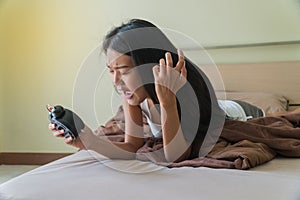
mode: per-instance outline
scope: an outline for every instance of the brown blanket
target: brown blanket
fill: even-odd
[[[280,117],[266,117],[253,119],[246,122],[238,121],[226,121],[219,140],[209,154],[205,157],[201,157],[176,163],[169,163],[165,162],[164,155],[162,149],[162,138],[146,138],[144,146],[137,151],[137,159],[147,161],[151,161],[158,164],[170,167],[181,167],[185,166],[196,167],[229,168],[244,169],[248,169],[269,161],[277,155],[280,155],[290,157],[300,157],[300,128],[299,124],[300,118],[300,113],[281,115]],[[114,141],[124,141],[124,118],[121,106],[116,116],[106,123],[106,125],[98,128],[95,133],[100,136],[103,135],[107,136]],[[144,124],[147,131],[147,124],[144,120]]]

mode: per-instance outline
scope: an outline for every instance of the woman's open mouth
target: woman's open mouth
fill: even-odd
[[[133,95],[133,92],[129,91],[126,87],[118,86],[117,85],[117,90],[121,93],[123,93],[126,99],[131,99]]]
[[[133,95],[133,93],[129,91],[123,91],[123,95],[124,94],[126,99],[131,99]]]

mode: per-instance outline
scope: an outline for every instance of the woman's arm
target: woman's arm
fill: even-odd
[[[143,131],[142,114],[141,110],[139,106],[132,106],[130,105],[124,100],[123,105],[125,117],[125,142],[112,142],[104,137],[101,138],[95,135],[91,129],[86,125],[76,140],[73,140],[72,137],[64,138],[63,134],[64,134],[63,130],[56,131],[54,124],[49,124],[49,129],[54,132],[54,136],[61,138],[63,138],[65,143],[80,149],[87,149],[95,151],[107,157],[114,159],[135,159],[135,154],[138,149],[143,145]]]
[[[127,101],[123,97],[123,106],[125,118],[125,142],[112,142],[108,140],[102,139],[94,135],[91,131],[85,132],[79,134],[80,137],[87,149],[90,149],[98,152],[110,158],[119,159],[134,159],[136,151],[142,146],[144,142],[143,135],[143,131],[142,112],[140,106],[135,106],[129,105]]]
[[[184,137],[183,133],[181,129],[180,122],[177,109],[176,100],[175,103],[167,106],[161,106],[161,121],[165,123],[162,126],[162,133],[163,137],[164,151],[166,158],[168,162],[178,162],[187,159],[190,153],[190,149]]]
[[[137,104],[137,106],[130,105],[123,96],[123,107],[125,119],[125,141],[121,143],[117,142],[113,143],[123,149],[131,152],[135,152],[140,148],[141,148],[144,142],[143,121],[143,117],[141,108]]]
[[[176,101],[176,94],[179,89],[186,83],[186,77],[187,73],[186,71],[184,58],[182,52],[178,51],[179,58],[178,62],[174,68],[173,67],[172,57],[170,53],[166,53],[166,61],[163,59],[160,60],[160,66],[155,66],[153,69],[155,80],[155,87],[160,104],[161,108],[161,113],[162,131],[164,146],[164,151],[167,161],[172,162],[180,161],[187,158],[190,152],[190,149],[184,137],[183,133],[181,129],[178,113]]]

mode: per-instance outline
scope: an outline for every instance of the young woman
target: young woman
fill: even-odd
[[[80,148],[91,149],[111,158],[131,159],[135,158],[135,154],[143,145],[145,140],[144,138],[142,116],[145,115],[150,126],[154,137],[162,138],[163,144],[162,149],[166,162],[176,162],[197,157],[201,154],[200,150],[206,137],[215,137],[215,142],[224,121],[224,113],[219,107],[212,87],[208,79],[202,71],[190,61],[184,57],[183,53],[175,47],[159,28],[147,21],[138,19],[134,19],[110,31],[106,36],[103,43],[103,49],[106,55],[107,66],[111,75],[113,83],[116,88],[122,95],[125,118],[125,142],[112,142],[94,136],[91,130],[87,127],[79,134],[79,138],[75,140],[71,138],[65,138],[66,143]],[[54,125],[50,124],[49,128],[55,132],[54,135],[58,137],[62,137],[63,132],[54,130]]]

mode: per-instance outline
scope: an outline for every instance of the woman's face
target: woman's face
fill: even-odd
[[[107,52],[106,63],[107,61],[107,66],[109,69],[113,83],[116,87],[119,92],[121,92],[124,97],[130,105],[138,105],[142,102],[147,98],[147,94],[144,88],[140,82],[140,80],[137,73],[134,69],[134,65],[133,64],[130,56],[122,54],[112,49],[108,49]]]

